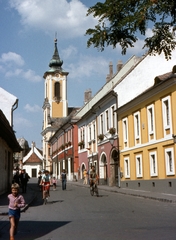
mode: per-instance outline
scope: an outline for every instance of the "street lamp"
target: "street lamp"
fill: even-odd
[[[106,137],[108,139],[112,147],[113,147],[114,143],[114,139],[115,140],[113,136],[112,135],[109,139],[106,135],[103,134],[105,138]]]

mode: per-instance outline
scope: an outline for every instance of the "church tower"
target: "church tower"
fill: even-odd
[[[55,124],[52,124],[60,118],[66,117],[68,114],[67,88],[67,78],[68,72],[65,72],[62,67],[63,61],[61,61],[59,55],[57,47],[57,39],[55,39],[54,44],[54,53],[49,63],[49,70],[45,72],[43,77],[45,81],[44,86],[44,95],[43,114],[44,114],[42,135],[43,137],[43,155],[45,163],[43,167],[49,170],[50,170],[50,166],[49,151],[49,147],[47,143],[50,137],[54,134],[57,129],[56,126],[54,127]]]

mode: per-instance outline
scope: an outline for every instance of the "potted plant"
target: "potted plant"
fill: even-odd
[[[61,147],[62,151],[65,147],[64,144],[62,144]]]
[[[112,127],[112,128],[109,129],[109,133],[112,135],[114,135],[116,133],[116,129]]]
[[[98,137],[98,138],[101,142],[104,138],[104,134],[99,134]]]
[[[78,146],[83,146],[84,144],[84,140],[81,140],[78,144]]]
[[[71,141],[69,141],[68,144],[68,146],[71,146]]]
[[[68,143],[65,143],[65,147],[68,147]]]

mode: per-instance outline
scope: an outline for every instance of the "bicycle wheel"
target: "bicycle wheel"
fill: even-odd
[[[90,187],[90,193],[92,197],[94,194],[94,187]]]
[[[99,196],[98,189],[97,185],[96,187],[95,185],[95,191],[97,198]]]
[[[47,198],[45,196],[44,201],[45,206],[47,202]]]

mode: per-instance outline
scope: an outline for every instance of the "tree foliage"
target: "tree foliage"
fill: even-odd
[[[93,14],[94,17],[98,19],[98,24],[93,28],[95,29],[90,28],[86,31],[86,35],[89,35],[89,38],[87,42],[87,46],[90,47],[91,45],[103,52],[104,48],[111,45],[114,49],[118,43],[122,49],[122,54],[126,54],[127,48],[130,47],[134,47],[134,43],[138,40],[139,33],[144,36],[146,35],[146,31],[150,24],[154,25],[153,26],[152,33],[153,33],[151,37],[145,38],[143,48],[146,47],[148,48],[150,54],[161,54],[163,51],[167,60],[171,58],[172,51],[175,49],[176,43],[175,38],[173,32],[176,28],[174,25],[176,22],[176,0],[105,0],[105,3],[98,2],[93,6],[89,8],[87,12],[87,16]]]

